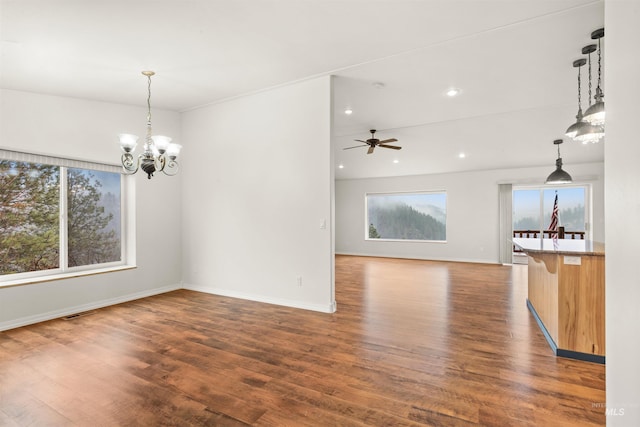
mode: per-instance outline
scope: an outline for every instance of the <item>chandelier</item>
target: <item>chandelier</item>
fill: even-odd
[[[119,134],[120,146],[123,152],[121,159],[123,170],[128,174],[135,174],[140,168],[147,174],[149,180],[153,176],[154,172],[161,171],[167,175],[172,176],[178,172],[179,165],[176,159],[182,147],[178,144],[172,143],[170,137],[159,135],[152,135],[151,114],[151,106],[150,102],[151,94],[151,77],[156,73],[152,71],[142,71],[142,74],[147,77],[148,85],[148,90],[147,105],[148,109],[147,116],[147,132],[142,152],[135,161],[133,153],[137,145],[138,136],[131,134]]]

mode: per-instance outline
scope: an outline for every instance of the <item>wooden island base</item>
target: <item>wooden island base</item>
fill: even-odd
[[[604,248],[602,244],[586,241],[539,239],[514,239],[514,243],[528,255],[528,293],[527,306],[533,315],[554,352],[558,356],[605,364],[605,299],[604,276]]]

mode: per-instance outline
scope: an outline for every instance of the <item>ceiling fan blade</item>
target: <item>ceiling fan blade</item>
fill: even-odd
[[[369,145],[359,145],[357,146],[349,147],[342,149],[344,150],[356,148],[362,147],[366,147]]]
[[[356,139],[354,141],[365,143],[367,143],[367,141]]]
[[[393,138],[389,139],[383,140],[378,143],[383,144],[390,142],[395,142],[399,141],[395,138]]]
[[[373,145],[371,145],[368,150],[367,153],[368,154],[372,154],[374,150],[375,146]]]
[[[378,146],[380,147],[393,149],[395,150],[399,150],[403,147],[396,146],[393,146],[389,145],[379,144]]]

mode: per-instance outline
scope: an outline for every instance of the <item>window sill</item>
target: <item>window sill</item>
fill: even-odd
[[[88,270],[83,270],[47,275],[5,281],[0,283],[0,288],[26,285],[45,282],[68,279],[72,278],[88,276],[113,272],[136,269],[137,265],[121,265],[117,266],[107,267]]]
[[[446,244],[448,240],[427,240],[405,239],[393,239],[375,238],[371,238],[365,237],[365,241],[369,241],[392,242],[396,242],[419,243],[427,243]]]

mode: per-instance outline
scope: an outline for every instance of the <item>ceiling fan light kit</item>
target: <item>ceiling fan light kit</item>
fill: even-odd
[[[390,145],[387,143],[399,141],[395,138],[393,138],[382,140],[375,138],[376,129],[370,129],[371,137],[365,141],[357,139],[355,141],[364,143],[366,145],[361,145],[350,147],[344,148],[344,150],[363,147],[369,147],[366,154],[372,154],[377,146],[378,147],[386,148],[395,150],[399,150],[403,147]]]

